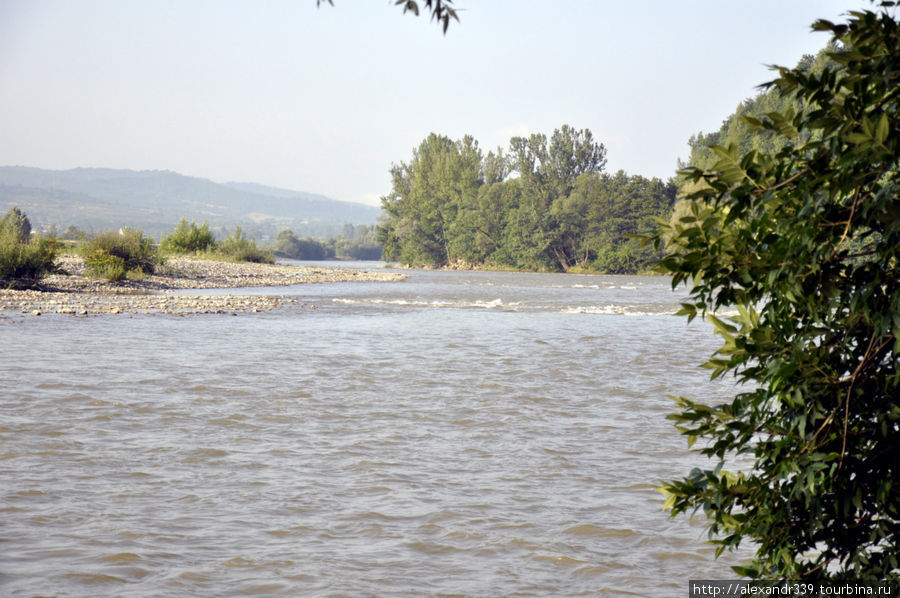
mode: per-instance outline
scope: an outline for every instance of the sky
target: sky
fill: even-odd
[[[485,151],[508,146],[511,136],[551,132],[565,124],[590,131],[607,148],[607,170],[667,179],[676,172],[678,158],[687,159],[689,136],[715,130],[757,86],[775,77],[766,65],[792,66],[806,53],[814,54],[828,42],[828,35],[809,31],[815,19],[842,20],[847,11],[873,6],[865,0],[455,0],[461,18],[443,36],[439,25],[403,12],[392,0],[337,0],[317,8],[315,0],[0,0],[0,164],[57,169],[92,167],[171,171],[221,182],[253,182],[375,205],[390,191],[390,166],[411,160],[412,151],[431,131],[457,139],[470,133]]]

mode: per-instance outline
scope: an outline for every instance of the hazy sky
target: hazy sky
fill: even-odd
[[[0,0],[0,164],[48,168],[99,167],[170,170],[217,181],[249,181],[374,204],[390,189],[390,164],[409,160],[413,148],[432,131],[458,138],[471,133],[486,150],[508,145],[509,137],[534,132],[550,133],[563,124],[589,129],[608,149],[608,170],[668,178],[687,153],[687,139],[697,132],[714,130],[757,85],[772,78],[765,64],[793,65],[805,53],[815,53],[829,38],[808,28],[817,17],[836,19],[848,10],[872,6],[866,0],[457,0],[462,20],[443,37],[437,24],[404,14],[389,0],[336,0],[317,9],[315,0]]]

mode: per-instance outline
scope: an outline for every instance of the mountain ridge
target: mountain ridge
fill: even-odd
[[[76,226],[83,229],[115,229],[124,226],[139,228],[152,235],[162,234],[174,227],[181,218],[209,223],[210,227],[221,232],[239,225],[251,236],[259,238],[271,237],[281,228],[289,228],[300,236],[327,236],[338,234],[345,224],[370,225],[376,222],[380,209],[374,206],[338,200],[319,194],[278,188],[250,182],[220,183],[167,170],[139,170],[82,167],[65,170],[53,170],[24,166],[0,166],[0,208],[4,211],[17,204],[27,214],[37,228]]]

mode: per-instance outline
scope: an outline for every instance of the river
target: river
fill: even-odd
[[[0,328],[0,595],[9,596],[671,596],[686,595],[689,578],[734,578],[728,566],[739,561],[726,555],[716,561],[699,522],[668,518],[655,486],[705,464],[664,417],[673,410],[670,393],[709,399],[734,392],[730,382],[713,384],[698,366],[718,346],[709,326],[672,315],[684,293],[672,292],[667,278],[479,272],[412,271],[406,282],[328,284],[232,291],[297,296],[301,302],[261,314],[75,316],[7,314]]]

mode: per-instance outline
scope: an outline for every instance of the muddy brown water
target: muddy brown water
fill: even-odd
[[[0,595],[9,596],[432,596],[685,596],[690,578],[728,578],[736,557],[714,558],[701,525],[667,518],[656,485],[704,464],[664,417],[673,410],[670,393],[712,399],[734,392],[729,382],[712,385],[699,365],[718,344],[709,327],[672,315],[681,297],[664,278],[467,272],[412,272],[405,282],[302,285],[271,291],[299,299],[271,312],[183,317],[149,314],[92,317],[8,315],[0,328]]]

